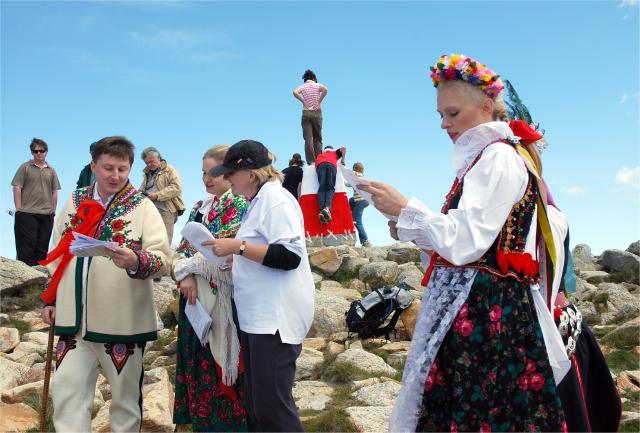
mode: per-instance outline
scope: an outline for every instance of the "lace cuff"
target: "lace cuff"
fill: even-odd
[[[214,271],[211,265],[205,257],[198,251],[193,257],[181,259],[175,262],[173,269],[176,281],[181,281],[188,276],[192,274],[200,275],[209,281]]]
[[[429,215],[432,211],[424,204],[413,196],[409,201],[406,207],[401,210],[397,224],[398,236],[400,241],[407,242],[414,242],[420,248],[424,250],[433,250],[433,245],[428,235]]]

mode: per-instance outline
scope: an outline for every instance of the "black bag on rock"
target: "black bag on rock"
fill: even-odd
[[[361,300],[357,300],[352,302],[349,309],[345,314],[348,331],[356,333],[360,339],[364,339],[383,336],[389,341],[391,331],[394,331],[398,319],[401,313],[412,304],[414,297],[409,291],[409,287],[404,282],[396,286],[385,286],[374,291]]]

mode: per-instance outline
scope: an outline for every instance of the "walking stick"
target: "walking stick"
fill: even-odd
[[[49,328],[48,341],[45,365],[45,374],[43,392],[41,403],[40,416],[40,432],[43,433],[45,430],[45,422],[47,410],[48,402],[49,386],[51,371],[52,355],[54,336],[54,324],[52,323]]]

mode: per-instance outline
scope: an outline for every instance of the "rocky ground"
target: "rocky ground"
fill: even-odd
[[[402,371],[421,298],[419,258],[418,250],[409,243],[381,247],[359,248],[347,246],[310,248],[309,255],[316,287],[316,309],[314,322],[297,364],[296,382],[293,393],[306,431],[386,431],[387,419],[399,390]],[[640,285],[640,242],[634,242],[626,251],[608,250],[598,257],[593,257],[588,246],[582,243],[573,249],[578,291],[572,297],[599,340],[624,402],[622,431],[640,431]],[[47,339],[47,326],[40,320],[38,295],[46,278],[42,268],[31,268],[19,262],[0,257],[0,294],[2,298],[2,312],[0,316],[0,431],[37,431],[42,390]],[[155,284],[155,299],[161,331],[159,340],[149,345],[145,356],[144,403],[143,431],[172,431],[173,381],[175,371],[177,292],[172,280],[165,278]],[[391,341],[376,339],[361,341],[348,335],[344,315],[352,300],[359,299],[373,288],[404,282],[412,288],[417,301],[403,314]],[[92,423],[94,431],[109,431],[108,415],[111,399],[108,382],[100,375],[94,398]],[[53,430],[49,412],[47,428]]]

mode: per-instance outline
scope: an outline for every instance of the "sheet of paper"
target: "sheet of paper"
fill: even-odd
[[[217,257],[209,247],[201,246],[204,241],[215,239],[214,237],[205,226],[200,223],[192,221],[187,223],[181,232],[182,236],[195,248],[206,257],[211,264],[220,268],[225,266],[226,264],[227,257]]]
[[[101,241],[77,232],[72,232],[74,239],[71,243],[70,248],[70,252],[76,256],[81,257],[102,256],[107,257],[109,256],[107,247],[117,247],[120,245],[116,242]]]
[[[206,344],[207,340],[207,335],[212,322],[212,319],[208,313],[197,298],[195,304],[187,302],[185,306],[185,313],[192,327],[202,344]]]
[[[358,185],[367,185],[371,182],[369,180],[363,177],[359,177],[352,171],[340,164],[338,164],[339,169],[340,169],[346,183],[353,187],[361,196],[364,199],[375,208],[372,198],[371,194],[358,188]],[[398,218],[381,212],[387,219],[397,222]]]

